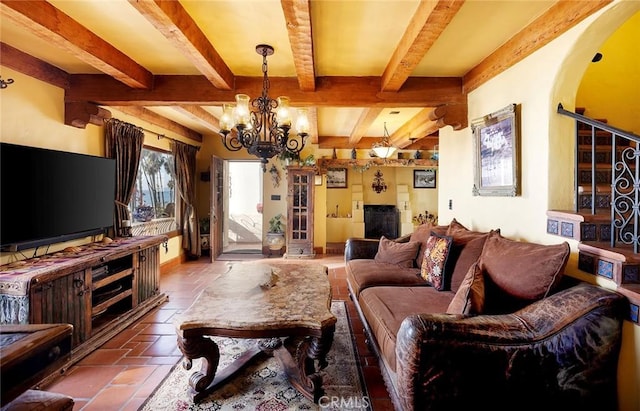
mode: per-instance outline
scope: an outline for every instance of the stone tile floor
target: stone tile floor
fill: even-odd
[[[75,399],[74,410],[137,410],[164,378],[181,357],[181,353],[177,347],[172,318],[179,311],[188,308],[198,294],[207,283],[217,268],[223,269],[227,262],[223,261],[210,263],[207,257],[162,269],[160,290],[169,296],[168,301],[150,312],[140,320],[107,342],[98,349],[68,369],[65,374],[43,389],[69,395]],[[384,384],[376,358],[366,345],[362,326],[353,303],[349,299],[345,276],[343,255],[317,255],[314,260],[300,260],[327,265],[334,299],[346,301],[369,397],[374,411],[394,410]]]

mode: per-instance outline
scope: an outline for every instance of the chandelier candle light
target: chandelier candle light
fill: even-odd
[[[256,52],[263,56],[262,70],[263,74],[263,86],[262,95],[254,99],[251,104],[256,110],[249,110],[249,96],[245,94],[239,94],[235,96],[236,104],[223,104],[223,112],[220,121],[220,132],[224,146],[230,151],[238,151],[244,147],[249,154],[260,157],[264,172],[269,159],[286,151],[298,156],[304,147],[309,131],[309,122],[306,108],[297,108],[296,129],[297,137],[289,138],[289,132],[292,122],[289,98],[282,95],[275,100],[270,98],[268,94],[270,84],[267,72],[267,57],[275,52],[272,46],[261,44],[256,47]]]

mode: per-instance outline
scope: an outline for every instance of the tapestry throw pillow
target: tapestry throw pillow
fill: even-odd
[[[394,264],[404,268],[410,268],[414,267],[415,259],[421,243],[411,242],[399,243],[382,236],[379,242],[378,250],[373,260],[378,263],[383,263]]]
[[[430,223],[426,223],[417,226],[411,234],[409,241],[412,242],[418,242],[420,245],[419,253],[417,254],[415,266],[419,268],[421,267],[426,248],[426,243],[432,232],[434,232],[441,235],[445,235],[448,228],[448,226],[434,226]]]
[[[446,312],[450,314],[476,315],[484,313],[485,291],[484,274],[478,263],[474,263],[470,267],[454,297],[448,307]]]
[[[427,240],[425,251],[420,274],[423,279],[433,287],[439,291],[443,291],[447,282],[445,278],[445,268],[452,242],[452,237],[439,235],[433,232]]]

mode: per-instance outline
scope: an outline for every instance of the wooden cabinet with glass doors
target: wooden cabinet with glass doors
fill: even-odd
[[[314,183],[315,169],[308,167],[289,167],[287,173],[288,186],[287,201],[286,252],[284,258],[312,258],[315,256],[314,249],[314,217],[313,213],[314,201]]]

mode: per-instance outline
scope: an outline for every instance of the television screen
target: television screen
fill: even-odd
[[[113,225],[115,198],[115,160],[93,156],[4,143],[0,143],[0,245],[4,249],[21,249],[54,243],[100,232]]]

